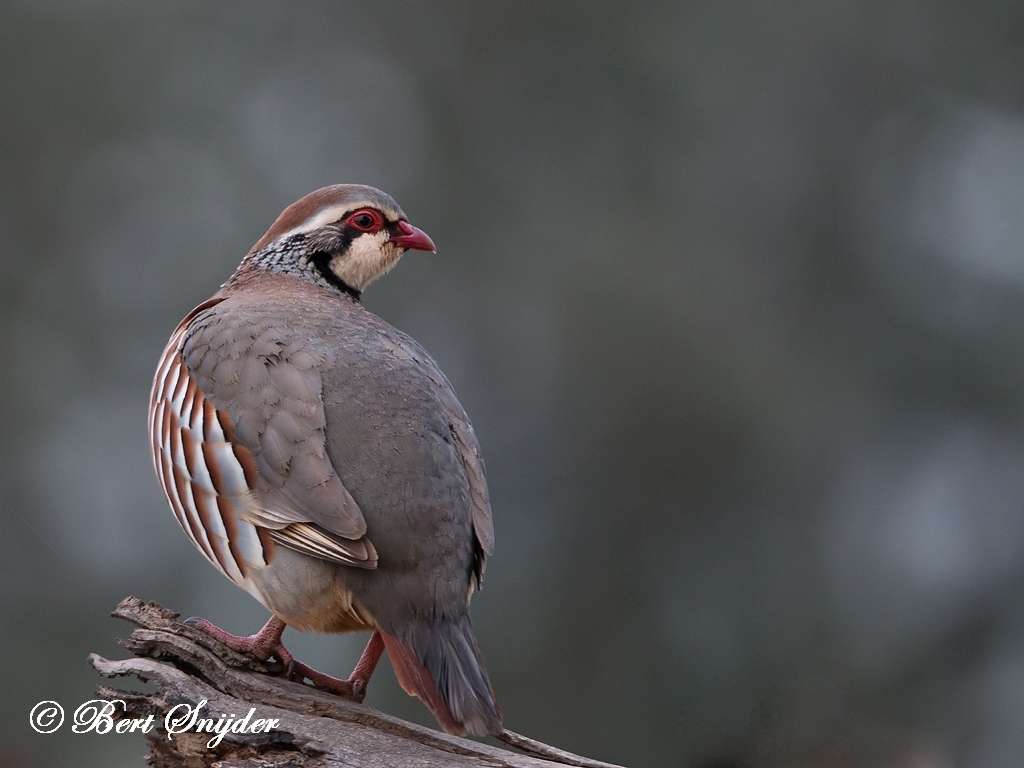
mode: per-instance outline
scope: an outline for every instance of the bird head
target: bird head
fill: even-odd
[[[436,251],[434,244],[427,234],[410,224],[402,210],[389,195],[373,187],[346,184],[326,187],[307,195],[284,210],[264,236],[253,247],[247,259],[259,262],[261,255],[271,256],[265,263],[286,267],[281,259],[295,259],[298,270],[304,272],[311,267],[323,278],[339,287],[358,293],[392,268],[408,249]]]

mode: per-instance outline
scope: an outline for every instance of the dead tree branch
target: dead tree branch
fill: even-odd
[[[129,597],[122,601],[112,615],[138,625],[129,638],[119,642],[136,657],[112,662],[92,653],[88,662],[104,677],[132,676],[155,685],[156,693],[133,693],[100,686],[99,694],[102,699],[123,701],[112,714],[114,721],[152,717],[153,728],[146,735],[151,750],[146,760],[155,768],[269,768],[273,766],[293,768],[389,768],[393,766],[491,768],[551,768],[568,765],[584,768],[618,768],[612,765],[568,753],[506,730],[499,739],[530,754],[522,755],[422,727],[275,675],[275,666],[235,652],[200,631],[177,620],[179,616],[156,604]],[[215,746],[209,746],[215,734],[188,730],[170,735],[163,729],[164,719],[173,707],[192,708],[206,700],[203,717],[220,719],[222,712],[237,718],[255,708],[255,718],[278,721],[268,732],[226,732]]]

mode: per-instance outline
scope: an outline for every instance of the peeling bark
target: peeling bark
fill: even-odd
[[[204,633],[179,621],[177,615],[158,605],[129,597],[122,601],[112,615],[138,625],[129,638],[119,642],[136,657],[112,662],[92,653],[88,662],[104,677],[132,676],[155,685],[156,693],[133,693],[100,686],[100,698],[123,701],[112,716],[115,721],[153,717],[154,728],[146,735],[150,750],[146,761],[155,768],[279,768],[367,768],[464,766],[496,768],[550,768],[567,765],[583,768],[619,768],[613,765],[567,753],[506,730],[498,739],[530,754],[519,754],[426,728],[278,676],[279,667],[233,651]],[[169,737],[163,727],[166,714],[177,705],[193,707],[206,700],[202,716],[219,719],[223,714],[240,718],[255,707],[255,718],[279,721],[269,732],[225,733],[217,745],[208,746],[215,734],[186,731]]]

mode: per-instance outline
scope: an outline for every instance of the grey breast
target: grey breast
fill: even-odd
[[[448,386],[433,360],[414,341],[356,304],[349,304],[331,315],[329,341],[335,364],[324,372],[328,454],[367,519],[367,537],[377,546],[379,561],[377,572],[346,569],[345,582],[378,620],[385,623],[392,612],[402,616],[438,610],[455,615],[465,612],[474,541],[471,495],[465,464],[451,426],[450,403],[438,386]]]

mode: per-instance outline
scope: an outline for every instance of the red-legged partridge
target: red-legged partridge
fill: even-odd
[[[150,406],[151,445],[158,477],[176,518],[192,542],[216,568],[266,606],[273,616],[259,633],[246,638],[230,635],[202,619],[194,624],[237,650],[281,661],[293,677],[360,701],[382,651],[387,650],[402,688],[423,700],[447,733],[499,733],[501,717],[470,622],[469,600],[493,547],[493,527],[483,464],[475,434],[445,375],[418,343],[362,307],[360,292],[394,266],[407,249],[435,250],[429,236],[409,224],[393,198],[369,186],[336,185],[313,192],[287,208],[215,295],[188,314],[173,333],[156,371]],[[374,633],[352,676],[344,681],[315,671],[293,659],[280,642],[284,628],[332,633],[370,631]]]

